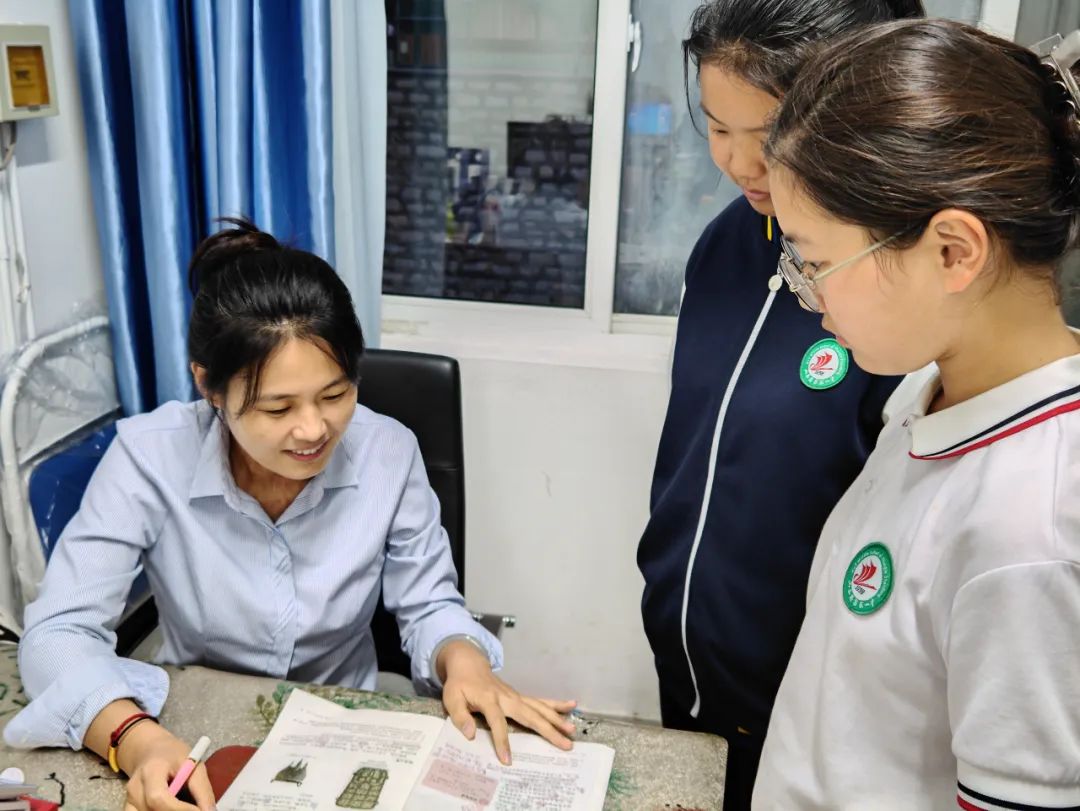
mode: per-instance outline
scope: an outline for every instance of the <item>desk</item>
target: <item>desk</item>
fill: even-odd
[[[579,740],[607,744],[615,749],[615,760],[604,811],[658,811],[662,809],[693,809],[721,811],[727,743],[718,737],[611,720],[587,714],[577,720]],[[171,681],[170,695],[160,721],[170,730],[190,742],[208,734],[215,749],[228,745],[254,745],[264,740],[292,684],[274,679],[226,673],[199,667],[165,667]],[[119,811],[123,806],[124,785],[98,757],[90,753],[58,749],[27,751],[10,749],[0,744],[0,767],[17,766],[23,769],[29,782],[40,786],[39,796],[59,802],[61,782],[66,792],[64,811]],[[361,691],[337,687],[301,685],[304,689],[347,706],[412,712],[445,718],[441,702],[430,699]],[[14,645],[0,643],[0,729],[26,701],[18,676]],[[60,781],[46,780],[51,773]]]

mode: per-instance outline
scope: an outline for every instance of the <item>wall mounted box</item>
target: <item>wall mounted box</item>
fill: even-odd
[[[9,24],[0,26],[0,123],[47,116],[58,115],[57,93],[48,26]]]

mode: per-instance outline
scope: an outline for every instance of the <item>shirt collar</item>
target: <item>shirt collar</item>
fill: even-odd
[[[357,452],[349,432],[350,425],[337,444],[326,467],[316,478],[320,478],[325,489],[332,489],[359,485],[359,480],[357,458]]]
[[[227,429],[208,403],[200,402],[195,413],[203,437],[200,452],[189,493],[190,499],[211,496],[224,496],[227,489],[235,489],[235,485],[228,467],[226,435]]]
[[[238,490],[228,464],[227,428],[207,403],[201,403],[197,411],[198,424],[203,434],[202,445],[189,492],[189,499],[214,496],[238,496]],[[315,477],[306,491],[331,489],[359,485],[356,451],[347,428],[345,434],[333,450],[326,468]]]
[[[1080,409],[1080,353],[1055,361],[963,402],[933,414],[925,413],[940,387],[940,377],[936,373],[924,384],[916,401],[913,412],[905,423],[909,426],[912,440],[911,457],[931,460],[952,458],[987,446],[1061,414]]]

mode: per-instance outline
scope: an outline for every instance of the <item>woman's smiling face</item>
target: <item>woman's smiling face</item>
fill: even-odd
[[[231,379],[222,408],[224,418],[235,442],[251,463],[283,478],[294,480],[310,479],[326,467],[331,454],[348,426],[356,407],[356,387],[346,376],[328,348],[310,340],[292,337],[287,340],[270,355],[261,372],[257,399],[246,412],[238,414],[246,389],[246,379],[239,375]]]

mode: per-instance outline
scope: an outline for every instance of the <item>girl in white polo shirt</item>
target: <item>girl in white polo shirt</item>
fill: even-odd
[[[908,373],[935,362],[938,373],[918,384],[889,421],[867,465],[827,520],[811,569],[806,616],[771,718],[754,795],[755,809],[1024,809],[1080,807],[1080,343],[1060,315],[1056,268],[1080,234],[1080,94],[1068,71],[1079,55],[1080,31],[1045,56],[946,20],[886,23],[836,41],[812,61],[783,100],[767,144],[773,200],[784,235],[783,277],[867,372],[886,375]]]

